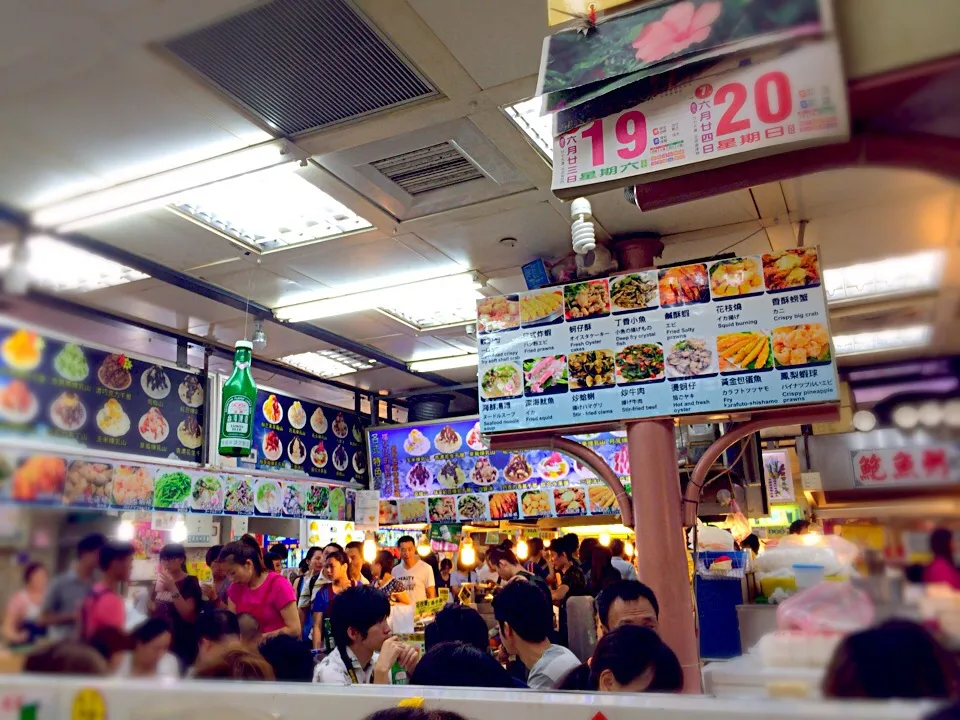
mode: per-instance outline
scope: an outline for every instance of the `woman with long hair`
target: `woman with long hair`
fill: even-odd
[[[387,594],[392,603],[396,603],[406,605],[410,605],[410,597],[402,582],[391,575],[397,559],[387,550],[380,550],[371,564],[371,570],[374,580],[372,585]]]
[[[162,548],[159,556],[160,568],[154,590],[151,617],[158,618],[166,622],[172,635],[172,652],[178,657],[185,667],[190,667],[196,659],[199,639],[196,632],[196,623],[203,597],[202,589],[197,578],[186,573],[186,552],[183,545],[169,544]]]
[[[301,622],[293,587],[282,576],[267,569],[257,542],[246,542],[242,539],[224,546],[219,559],[224,565],[232,584],[228,590],[228,610],[238,614],[249,613],[257,620],[263,639],[283,633],[300,638]]]
[[[313,630],[312,641],[314,650],[321,649],[324,632],[323,623],[324,615],[328,614],[333,598],[348,587],[361,585],[360,581],[351,581],[348,576],[349,562],[345,551],[337,550],[332,550],[327,555],[323,571],[325,576],[329,582],[322,586],[317,592],[312,605],[312,620]]]

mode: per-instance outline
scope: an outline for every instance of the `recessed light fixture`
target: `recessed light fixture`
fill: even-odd
[[[482,279],[477,274],[468,272],[404,284],[396,285],[315,300],[274,309],[277,320],[295,322],[320,319],[380,308],[436,305],[438,300],[453,297],[466,297],[473,291],[472,301],[477,300],[475,291],[482,287]]]
[[[252,146],[230,153],[158,173],[69,199],[37,210],[31,217],[31,224],[42,229],[55,229],[66,232],[101,223],[118,217],[168,204],[173,197],[188,190],[296,160],[285,141],[276,140]]]
[[[855,429],[861,432],[868,432],[873,430],[877,424],[877,419],[874,413],[868,410],[858,410],[852,417],[852,424]]]
[[[551,164],[553,160],[553,118],[551,114],[541,115],[542,100],[539,96],[502,108],[505,113],[531,141],[534,146],[544,155]]]
[[[414,372],[430,372],[467,367],[476,366],[478,362],[478,358],[476,353],[469,353],[467,354],[412,362],[408,364],[409,369]]]
[[[913,254],[890,258],[884,260],[857,264],[823,271],[823,282],[829,304],[833,303],[932,290],[940,286],[944,261],[942,250],[932,250]]]
[[[902,405],[895,408],[892,414],[892,419],[895,425],[903,429],[912,429],[916,427],[920,420],[918,410],[914,407],[910,405]]]
[[[14,263],[17,250],[15,243],[0,247],[0,273],[11,271],[21,272],[25,269],[29,286],[53,292],[88,292],[148,278],[145,274],[54,238],[43,235],[35,235],[27,238],[22,249],[26,258]]]
[[[928,343],[932,334],[932,327],[928,325],[913,326],[889,330],[839,335],[834,335],[833,340],[837,356],[845,356],[868,353],[906,349],[924,346]]]
[[[321,351],[302,353],[279,358],[279,361],[313,374],[323,378],[331,378],[371,369],[377,366],[376,361],[354,353],[336,350],[325,350]]]
[[[308,181],[296,174],[297,164],[291,163],[283,166],[252,173],[208,185],[178,194],[170,203],[171,209],[227,235],[244,244],[264,251],[307,242],[328,239],[373,227],[371,223],[337,201]]]

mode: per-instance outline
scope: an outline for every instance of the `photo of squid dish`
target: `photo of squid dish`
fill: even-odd
[[[607,280],[603,279],[573,283],[564,287],[564,296],[566,311],[566,317],[568,321],[604,316],[610,314],[610,298]]]
[[[483,333],[493,332],[517,328],[520,324],[520,303],[516,295],[500,296],[479,300],[477,306],[478,332]]]
[[[659,270],[659,289],[661,307],[669,307],[709,302],[710,297],[709,282],[706,267],[702,262],[695,264],[663,269]]]
[[[614,313],[652,308],[659,306],[659,296],[657,272],[653,270],[621,276],[611,280],[611,294],[612,308]]]
[[[720,369],[722,373],[766,370],[772,368],[772,358],[769,339],[763,332],[737,332],[718,336],[717,341]]]
[[[568,385],[568,373],[566,356],[559,355],[539,358],[527,359],[523,361],[525,394],[530,395],[562,393],[567,391]]]
[[[792,326],[786,326],[775,328],[773,332],[773,355],[777,368],[829,363],[831,359],[831,351],[829,338],[826,327],[821,324],[803,324]]]
[[[744,296],[763,293],[764,285],[760,263],[757,258],[744,257],[723,260],[716,262],[710,269],[710,287],[712,294],[715,299]]]
[[[563,295],[561,290],[557,289],[539,290],[521,294],[519,302],[522,324],[527,327],[559,321],[563,314]]]
[[[611,386],[615,384],[615,365],[613,352],[609,350],[593,350],[584,352],[573,353],[568,356],[569,380],[569,386],[571,390],[581,390]]]
[[[818,255],[816,247],[804,247],[791,249],[776,253],[763,255],[763,274],[767,290],[773,292],[820,285],[821,280],[818,262]]]

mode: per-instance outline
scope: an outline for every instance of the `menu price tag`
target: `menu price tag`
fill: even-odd
[[[744,66],[720,75],[682,85],[628,110],[603,118],[554,138],[553,190],[558,191],[646,175],[710,160],[734,161],[740,154],[752,156],[787,151],[792,146],[819,144],[846,139],[850,134],[845,85],[837,41],[829,40],[806,45],[774,59]]]
[[[420,619],[429,615],[433,615],[442,610],[446,602],[441,596],[434,598],[415,602],[415,619]]]

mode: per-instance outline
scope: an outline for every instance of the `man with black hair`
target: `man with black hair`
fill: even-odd
[[[135,549],[131,543],[115,541],[106,544],[99,550],[99,564],[102,581],[95,583],[81,605],[79,618],[81,639],[88,641],[101,627],[114,627],[121,630],[125,629],[125,603],[120,593],[121,584],[129,581],[132,572]]]
[[[330,610],[330,624],[336,648],[316,668],[313,680],[318,683],[343,685],[362,684],[391,684],[391,669],[396,662],[410,674],[417,663],[419,653],[392,636],[388,622],[390,603],[385,594],[370,586],[350,587],[334,597]]]
[[[265,565],[268,570],[282,575],[283,567],[283,560],[281,556],[271,551],[264,553],[264,561]]]
[[[549,637],[553,624],[552,607],[538,588],[531,582],[508,582],[493,599],[493,610],[500,629],[500,636],[507,653],[517,656],[528,670],[527,684],[532,688],[555,689],[567,673],[580,665],[579,659],[567,648],[551,643]]]
[[[495,568],[500,579],[504,583],[515,581],[526,581],[535,584],[547,598],[548,602],[552,602],[551,592],[543,579],[525,570],[520,563],[513,551],[502,546],[489,548],[487,559],[491,566]]]
[[[553,541],[550,547],[553,567],[561,575],[559,583],[556,589],[552,591],[553,603],[559,607],[559,643],[566,645],[568,640],[566,603],[569,597],[588,595],[587,580],[578,562],[574,559],[576,550],[580,542],[575,534],[567,534]]]
[[[596,601],[598,624],[598,638],[622,626],[629,625],[646,627],[656,632],[659,631],[658,619],[659,605],[654,592],[650,587],[636,580],[621,580],[610,585],[599,594]]]
[[[259,652],[263,657],[273,668],[277,681],[292,682],[311,682],[314,674],[314,663],[311,651],[307,644],[288,635],[278,635],[264,641],[259,647]]]
[[[414,603],[436,597],[436,581],[434,572],[432,567],[420,559],[417,553],[416,542],[412,536],[406,535],[399,539],[397,545],[402,562],[394,568],[393,577],[402,583],[409,594],[411,599]]]
[[[289,556],[289,548],[282,543],[273,543],[268,549],[268,552],[272,553],[280,559],[281,568],[275,571],[281,573],[281,575]]]
[[[345,547],[345,552],[349,561],[348,576],[351,581],[365,585],[369,583],[370,569],[369,564],[365,563],[362,554],[363,543],[359,541],[351,541]]]
[[[632,563],[626,557],[624,541],[618,538],[614,538],[610,543],[609,548],[612,556],[611,563],[624,580],[638,580],[636,570]]]
[[[456,642],[472,646],[486,653],[489,653],[489,635],[487,625],[478,611],[473,608],[462,605],[448,605],[435,615],[434,622],[427,624],[424,629],[424,648],[428,651],[433,647],[442,643]]]
[[[41,621],[48,628],[49,638],[53,641],[76,637],[76,626],[81,606],[94,584],[94,577],[99,565],[99,554],[106,541],[105,537],[99,532],[82,537],[77,546],[77,557],[70,569],[54,578],[50,584],[43,602]]]

